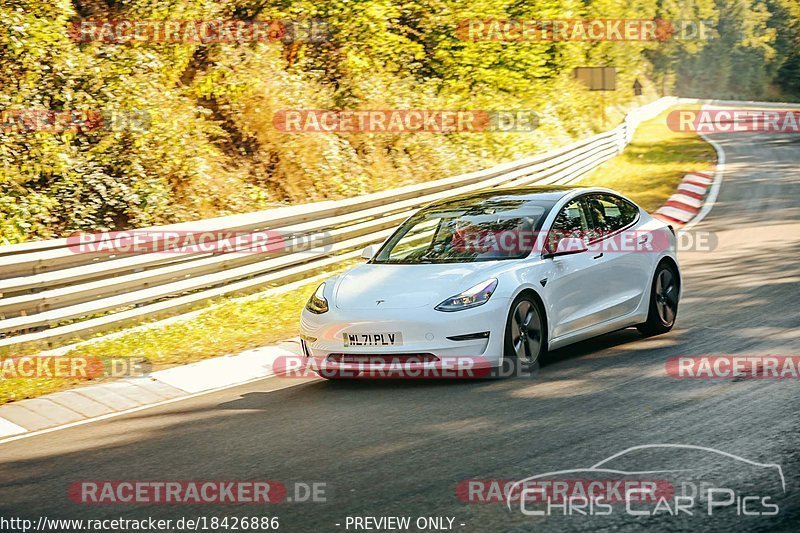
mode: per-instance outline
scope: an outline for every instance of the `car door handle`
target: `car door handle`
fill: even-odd
[[[604,255],[604,253],[601,253],[593,257],[593,259],[598,259],[603,257]]]

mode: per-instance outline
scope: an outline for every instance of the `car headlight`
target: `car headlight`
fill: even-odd
[[[319,285],[306,304],[305,309],[315,314],[322,314],[329,311],[328,302],[324,296],[325,283],[324,282]]]
[[[489,279],[470,288],[457,295],[451,297],[445,300],[436,306],[435,310],[447,312],[458,311],[482,305],[487,302],[496,289],[497,283],[497,279]]]

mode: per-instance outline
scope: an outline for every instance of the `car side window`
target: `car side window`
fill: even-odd
[[[582,198],[578,198],[569,203],[560,210],[555,219],[547,239],[547,250],[551,252],[555,251],[559,240],[568,237],[573,237],[585,239],[590,226],[589,221],[589,217]]]
[[[598,237],[620,230],[634,222],[638,213],[638,209],[634,205],[619,197],[608,194],[595,194],[587,196],[587,203],[592,219],[595,232]]]

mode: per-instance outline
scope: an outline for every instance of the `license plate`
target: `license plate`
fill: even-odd
[[[344,347],[363,346],[397,346],[402,345],[402,334],[399,332],[390,332],[388,333],[344,333],[343,336]]]

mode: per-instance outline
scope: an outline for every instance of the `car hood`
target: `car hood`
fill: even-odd
[[[384,309],[410,309],[436,305],[445,299],[461,292],[491,277],[491,272],[497,265],[497,261],[476,263],[399,265],[395,264],[364,264],[352,269],[341,276],[336,286],[334,297],[335,306],[341,310]]]

